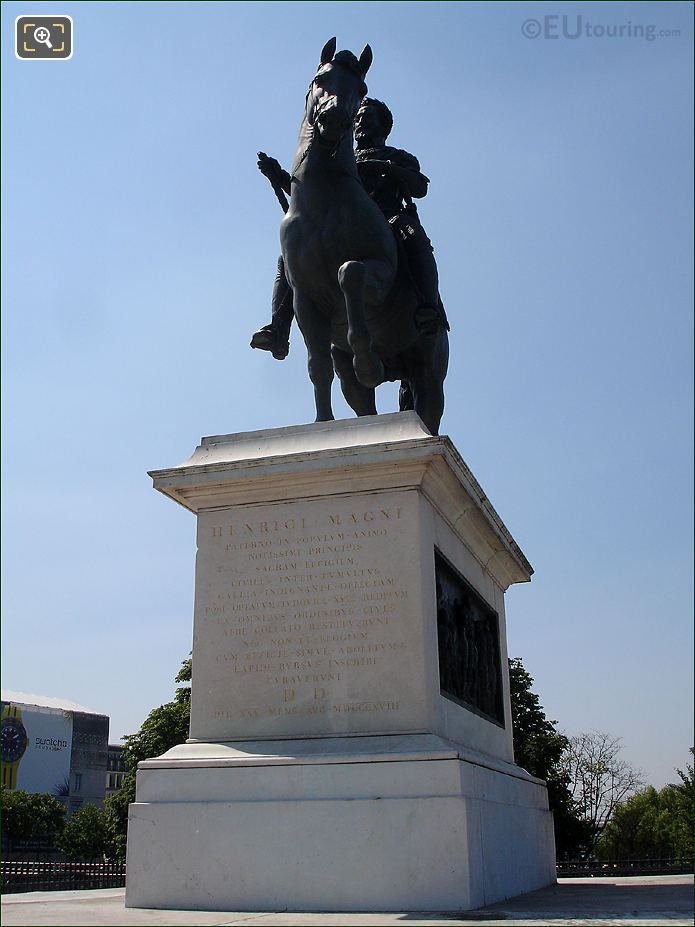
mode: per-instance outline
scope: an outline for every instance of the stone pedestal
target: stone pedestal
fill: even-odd
[[[532,569],[448,438],[430,436],[414,413],[395,414],[205,439],[185,465],[152,473],[155,487],[198,515],[191,725],[189,742],[139,766],[136,802],[129,811],[127,906],[232,910],[424,910],[473,908],[547,885],[555,879],[554,842],[545,786],[513,763],[503,594],[511,583],[529,581]]]

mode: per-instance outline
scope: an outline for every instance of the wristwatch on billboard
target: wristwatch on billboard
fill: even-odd
[[[21,718],[21,708],[11,704],[5,704],[2,709],[1,732],[2,785],[10,789],[16,789],[17,776],[19,764],[27,748],[28,742],[27,734]]]

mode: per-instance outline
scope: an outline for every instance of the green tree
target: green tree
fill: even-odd
[[[2,786],[0,793],[0,811],[2,818],[3,835],[8,841],[48,839],[52,841],[62,831],[65,822],[66,806],[54,796],[47,794],[34,794],[19,790],[9,790]]]
[[[519,658],[513,658],[509,660],[510,690],[515,762],[533,775],[545,780],[547,784],[550,809],[553,813],[557,854],[565,857],[575,855],[584,847],[590,836],[588,827],[582,819],[569,791],[569,777],[562,761],[570,741],[556,729],[557,722],[548,719],[537,694],[532,691],[534,681]]]
[[[600,859],[661,859],[674,858],[691,860],[693,852],[693,767],[689,764],[685,771],[676,770],[680,780],[678,784],[671,783],[658,790],[650,786],[640,790],[617,806],[597,845],[597,854]]]
[[[62,832],[55,841],[57,846],[69,861],[90,861],[113,855],[110,838],[107,832],[105,812],[94,804],[90,803],[74,811],[66,823]]]
[[[176,745],[185,742],[188,737],[190,718],[190,687],[192,663],[190,656],[183,664],[174,682],[186,684],[177,688],[173,700],[152,710],[137,733],[124,736],[123,756],[127,771],[120,789],[105,801],[105,815],[107,832],[115,853],[119,859],[125,859],[127,832],[128,806],[135,801],[137,764],[143,760],[159,756]]]
[[[695,848],[695,793],[693,780],[694,776],[693,762],[686,764],[686,771],[676,770],[680,782],[670,786],[675,790],[678,812],[678,855],[682,858],[686,858],[692,860]],[[695,757],[695,749],[691,746],[690,751],[691,757]]]

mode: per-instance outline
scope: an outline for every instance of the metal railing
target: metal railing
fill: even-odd
[[[111,861],[107,862],[42,862],[22,860],[5,860],[0,863],[1,885],[0,890],[4,893],[14,893],[36,891],[76,890],[121,887],[125,886],[125,864]]]
[[[13,860],[5,860],[0,863],[1,887],[2,894],[36,891],[78,890],[123,887],[125,883],[126,868],[124,863],[114,862],[72,862]],[[694,872],[692,860],[673,859],[636,859],[603,861],[593,860],[563,860],[557,862],[557,877],[624,876],[675,874],[685,874]]]
[[[672,858],[662,859],[641,859],[604,860],[557,860],[557,877],[621,876],[684,874],[693,873],[693,860]]]

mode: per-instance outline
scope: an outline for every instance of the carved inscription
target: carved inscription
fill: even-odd
[[[211,667],[216,688],[225,687],[230,697],[211,711],[214,720],[234,722],[267,721],[286,717],[317,718],[331,719],[395,715],[402,709],[402,692],[392,666],[409,658],[408,621],[403,617],[410,607],[412,597],[403,576],[399,546],[409,514],[402,505],[367,504],[357,508],[353,502],[327,506],[323,504],[298,513],[297,506],[266,506],[247,517],[229,512],[208,517],[201,525],[200,548],[206,563],[207,580],[197,588],[196,647],[205,651],[204,662]],[[336,726],[347,730],[352,722],[336,721]]]
[[[439,651],[440,687],[442,695],[504,727],[498,615],[473,588],[435,551],[438,647]]]

